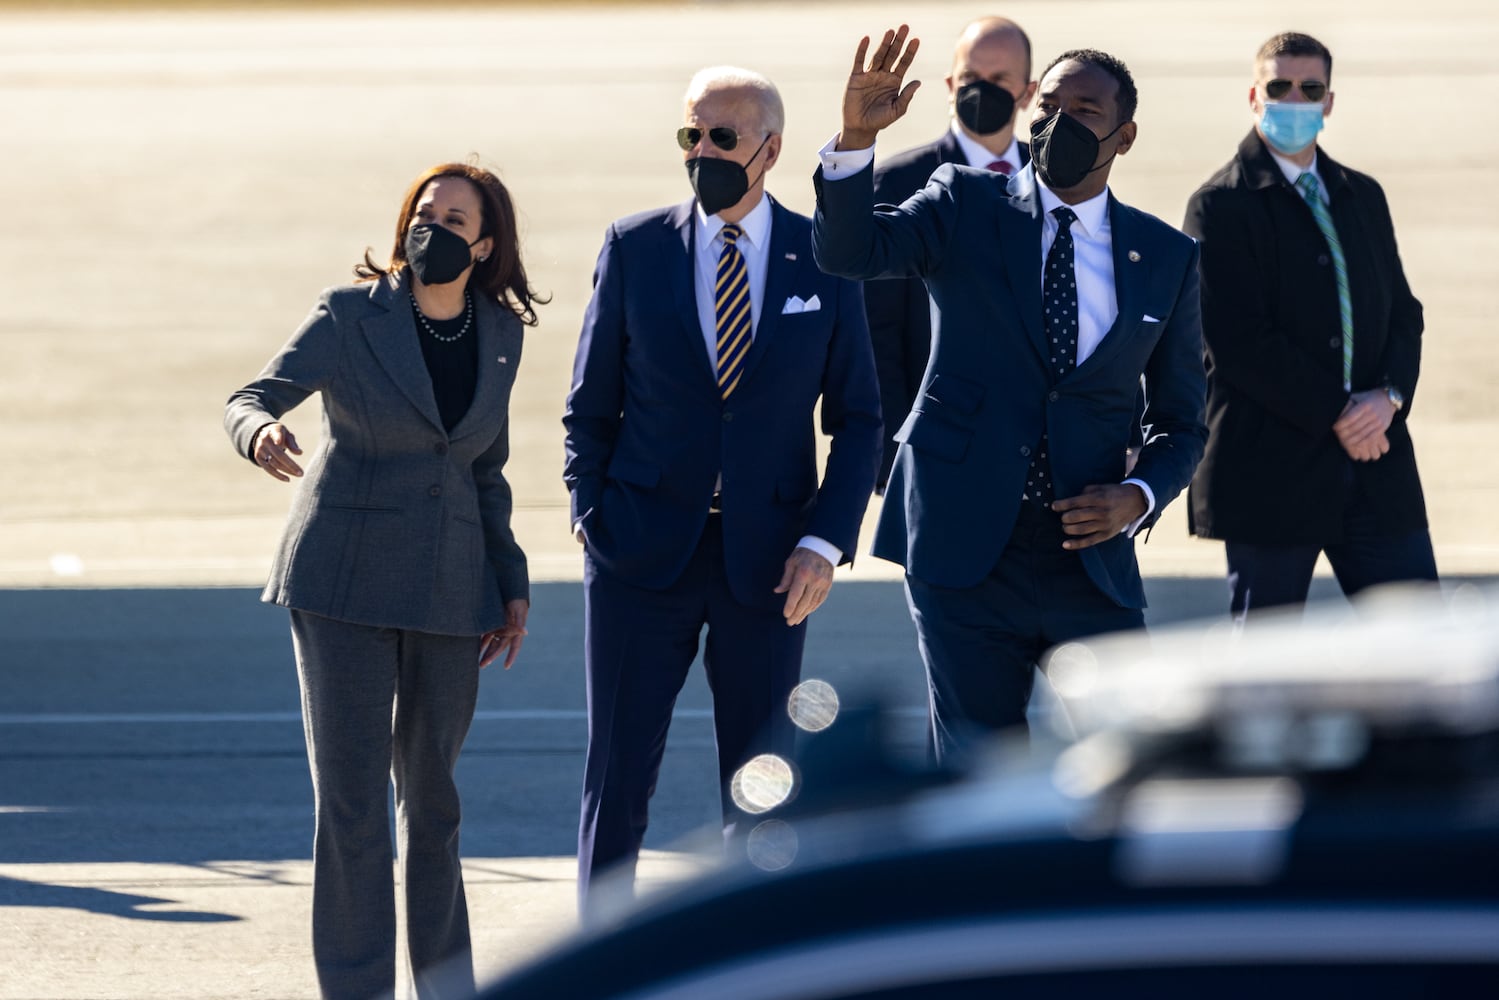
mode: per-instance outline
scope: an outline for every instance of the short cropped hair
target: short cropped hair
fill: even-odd
[[[699,70],[689,83],[683,103],[694,103],[711,90],[730,89],[744,89],[752,94],[760,109],[760,123],[766,132],[777,135],[784,131],[785,117],[783,102],[775,85],[764,75],[750,70],[731,66],[715,66]]]
[[[1284,56],[1320,56],[1324,61],[1329,84],[1332,71],[1332,56],[1330,50],[1322,43],[1308,34],[1297,32],[1282,32],[1267,40],[1259,49],[1256,59],[1256,68],[1265,61]]]
[[[1101,69],[1117,80],[1117,101],[1119,116],[1118,122],[1122,123],[1133,120],[1138,105],[1138,92],[1131,74],[1126,65],[1116,57],[1096,49],[1078,49],[1065,52],[1053,59],[1040,76],[1044,78],[1057,65],[1066,61],[1075,61]]]

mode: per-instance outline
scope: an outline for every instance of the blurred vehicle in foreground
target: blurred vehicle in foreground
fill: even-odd
[[[1262,620],[1240,635],[1226,627],[1185,627],[1067,645],[1052,651],[1046,668],[1070,722],[1069,740],[1027,753],[999,745],[988,763],[963,776],[913,773],[866,737],[880,728],[878,715],[838,708],[836,692],[814,680],[793,697],[792,715],[814,733],[798,762],[756,759],[735,780],[740,805],[761,815],[721,868],[578,934],[480,994],[493,1000],[628,998],[634,1000],[818,1000],[1004,997],[1499,997],[1499,595],[1467,588],[1445,598],[1432,593],[1385,593],[1348,607]],[[848,809],[852,798],[872,795],[885,802]]]

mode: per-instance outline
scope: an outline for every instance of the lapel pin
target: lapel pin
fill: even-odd
[[[794,253],[785,253],[785,259],[789,261],[794,261],[797,259],[797,255]]]
[[[1130,250],[1127,255],[1128,260],[1131,262],[1138,262],[1141,260],[1141,256],[1139,252],[1134,250]]]
[[[503,364],[507,364],[509,359],[505,356],[499,356],[497,359],[498,363]]]

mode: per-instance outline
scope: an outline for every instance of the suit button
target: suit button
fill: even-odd
[[[1019,450],[1021,456],[1025,457],[1029,457],[1031,453],[1031,449],[1027,446],[1021,446]]]
[[[1051,391],[1048,396],[1048,401],[1053,402],[1057,402],[1060,398],[1060,394],[1056,391]]]
[[[1329,347],[1335,349],[1341,348],[1342,344],[1341,338],[1332,338],[1329,342]]]
[[[1317,263],[1322,266],[1327,266],[1330,262],[1329,256],[1325,254],[1320,254],[1317,258]]]
[[[429,496],[434,497],[440,497],[442,493],[442,488],[438,485],[434,485],[429,488]]]
[[[448,447],[446,443],[442,442],[439,442],[434,445],[434,452],[439,455],[445,455],[448,451]]]
[[[722,417],[723,422],[727,423],[732,422],[734,416],[732,412],[725,412]]]

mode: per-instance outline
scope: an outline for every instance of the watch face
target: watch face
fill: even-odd
[[[1400,410],[1403,406],[1404,401],[1403,394],[1397,389],[1393,387],[1387,387],[1386,391],[1389,400],[1396,410]]]

